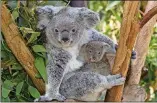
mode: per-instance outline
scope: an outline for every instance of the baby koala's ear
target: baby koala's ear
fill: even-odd
[[[48,23],[51,19],[53,16],[54,15],[53,10],[54,7],[52,6],[38,6],[35,10],[35,14],[37,15],[38,21],[37,27],[38,29],[43,30],[45,27],[46,29],[46,27]]]
[[[79,12],[79,16],[83,21],[84,24],[87,29],[94,27],[100,20],[99,15],[99,14],[91,10],[84,7],[82,8],[81,8]]]
[[[114,49],[108,44],[103,42],[103,45],[102,46],[106,53],[107,54],[115,54],[116,53],[115,49]]]

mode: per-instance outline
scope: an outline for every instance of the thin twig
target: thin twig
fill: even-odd
[[[66,5],[66,6],[70,6],[69,5],[71,1],[69,0]]]

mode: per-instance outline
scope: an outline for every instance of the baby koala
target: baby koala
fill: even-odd
[[[80,70],[82,71],[90,71],[98,73],[105,76],[109,75],[113,64],[116,51],[108,44],[104,42],[96,41],[91,41],[87,43],[82,46],[79,53],[78,60],[83,61],[81,62],[85,63],[85,68],[83,69]]]
[[[115,54],[116,52],[110,45],[104,42],[96,41],[91,41],[87,43],[82,46],[80,51],[79,53],[79,57],[77,58],[83,61],[88,63],[93,62],[97,62],[101,60],[103,58],[104,54]]]
[[[112,75],[110,75],[110,71],[109,73],[110,68],[106,62],[101,62],[101,60],[106,53],[115,53],[114,49],[106,43],[105,42],[95,41],[91,41],[81,46],[79,53],[79,55],[76,59],[84,63],[84,65],[79,69],[74,72],[72,72],[65,76],[61,85],[60,89],[60,93],[64,96],[69,99],[72,99],[84,101],[99,101],[99,97],[102,95],[102,91],[104,95],[103,97],[105,97],[105,95],[106,91],[114,86],[121,85],[125,82],[125,78],[123,76],[122,78],[120,74]],[[88,78],[91,81],[87,81]],[[89,73],[91,74],[86,74]]]
[[[79,53],[78,59],[85,63],[84,68],[83,68],[77,71],[89,72],[89,71],[101,74],[101,75],[108,76],[111,74],[111,69],[113,65],[116,52],[115,49],[114,49],[108,44],[104,42],[96,41],[91,41],[87,43],[82,46]],[[106,89],[105,91],[101,91],[98,96],[97,101],[103,101],[106,94]]]

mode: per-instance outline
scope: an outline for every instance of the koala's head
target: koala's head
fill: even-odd
[[[91,28],[96,25],[99,20],[99,18],[98,14],[86,8],[81,8],[63,7],[57,7],[49,6],[46,6],[42,7],[38,7],[36,11],[37,11],[38,17],[38,23],[37,27],[42,30],[43,29],[45,28],[48,41],[53,44],[60,47],[70,47],[76,45],[83,37],[84,36],[87,29]]]
[[[86,61],[91,62],[96,62],[100,61],[103,57],[105,53],[115,53],[115,49],[114,51],[111,46],[108,44],[104,42],[96,41],[91,41],[83,45],[84,47],[85,56],[84,54],[85,57],[84,57]]]

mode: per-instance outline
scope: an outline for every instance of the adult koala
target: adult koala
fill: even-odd
[[[61,7],[45,6],[43,7],[38,7],[36,11],[37,11],[38,17],[38,23],[37,27],[42,30],[45,29],[46,33],[47,40],[46,47],[47,51],[48,63],[46,69],[47,69],[48,81],[46,88],[46,94],[38,99],[34,100],[37,101],[50,101],[54,99],[61,101],[65,100],[67,98],[79,99],[89,91],[96,89],[96,87],[100,86],[104,88],[111,88],[112,86],[119,85],[123,83],[125,79],[118,75],[105,76],[91,72],[77,72],[75,73],[76,70],[81,68],[80,67],[84,64],[76,59],[79,53],[80,47],[84,44],[91,40],[97,40],[104,41],[112,45],[112,46],[114,50],[114,43],[108,37],[104,36],[101,35],[94,30],[90,29],[96,25],[99,20],[99,18],[98,14],[88,9],[84,8]],[[71,88],[72,92],[68,91],[68,96],[66,90],[67,86]],[[62,85],[62,88],[60,88],[60,85]]]

